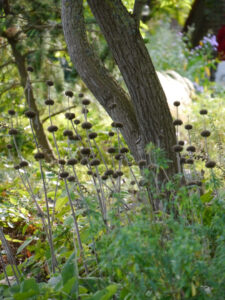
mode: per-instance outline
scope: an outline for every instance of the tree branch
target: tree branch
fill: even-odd
[[[69,107],[68,107],[54,113],[53,112],[50,116],[46,116],[44,119],[43,118],[41,122],[42,122],[43,125],[51,116],[51,118],[56,116],[57,115],[58,115],[67,111],[73,108],[76,108],[77,106],[78,105],[73,105]]]
[[[143,8],[144,6],[147,2],[147,0],[135,0],[133,11],[133,16],[136,22],[138,29],[139,27],[140,21],[142,13]]]

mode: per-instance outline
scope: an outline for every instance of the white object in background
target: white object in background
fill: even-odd
[[[215,82],[220,84],[225,85],[225,61],[223,61],[218,64],[215,76]]]

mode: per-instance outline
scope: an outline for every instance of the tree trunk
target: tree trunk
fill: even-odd
[[[108,83],[106,90],[104,86],[104,81],[98,80],[100,75],[105,76],[106,72],[105,68],[101,67],[97,64],[89,45],[87,45],[87,41],[83,42],[83,37],[85,34],[85,29],[83,23],[82,0],[62,0],[62,20],[65,38],[67,43],[70,56],[82,78],[94,95],[109,113],[106,103],[101,99],[104,91],[110,92],[110,99],[116,99],[118,105],[115,114],[110,114],[114,120],[122,121],[124,125],[124,132],[129,133],[130,129],[125,121],[132,119],[132,130],[136,135],[130,134],[131,140],[124,135],[125,139],[135,158],[144,157],[143,153],[146,145],[151,142],[165,150],[168,157],[172,162],[168,171],[170,175],[176,173],[177,169],[176,158],[171,148],[176,142],[175,132],[166,98],[157,76],[155,70],[141,36],[134,18],[130,15],[122,4],[120,0],[111,1],[101,0],[89,0],[88,3],[103,33],[116,62],[124,79],[130,95],[131,103],[126,99],[126,106],[122,97],[124,93],[111,77],[105,78]],[[86,61],[83,51],[88,53]],[[126,114],[126,120],[122,117]],[[141,156],[136,154],[141,152]]]

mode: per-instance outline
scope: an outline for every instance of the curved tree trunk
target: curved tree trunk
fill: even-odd
[[[176,157],[172,151],[172,147],[176,142],[175,132],[166,98],[148,53],[138,29],[134,18],[130,15],[122,4],[120,0],[109,1],[103,0],[89,0],[88,3],[102,31],[127,86],[130,96],[130,102],[128,97],[115,81],[110,77],[104,67],[100,66],[99,62],[96,58],[86,40],[83,13],[82,0],[62,0],[62,20],[65,37],[71,59],[82,78],[94,95],[109,113],[114,120],[121,121],[124,125],[124,129],[122,133],[135,158],[144,157],[143,153],[146,145],[151,142],[165,150],[168,158],[172,161],[169,170],[169,174],[174,174],[177,170]],[[110,112],[108,103],[114,101],[118,104],[114,114]],[[108,102],[104,100],[104,94],[108,94]]]

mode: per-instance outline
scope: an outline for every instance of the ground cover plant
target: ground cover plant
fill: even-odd
[[[29,88],[28,89],[28,102],[19,117],[13,107],[8,110],[8,127],[5,132],[4,154],[2,158],[4,182],[1,186],[1,227],[0,231],[1,247],[1,279],[0,293],[4,299],[223,299],[225,276],[224,211],[225,207],[223,185],[224,167],[222,157],[222,148],[223,136],[219,134],[222,124],[214,122],[214,111],[207,110],[204,98],[193,106],[193,115],[185,125],[179,117],[179,109],[182,104],[178,101],[174,102],[177,113],[174,119],[177,137],[177,144],[173,146],[177,156],[180,173],[162,182],[160,178],[160,172],[166,174],[169,162],[161,149],[149,144],[146,151],[150,158],[150,165],[143,159],[136,164],[125,145],[120,133],[122,123],[114,122],[103,131],[94,131],[97,122],[90,115],[94,104],[81,93],[65,92],[66,121],[55,123],[54,108],[56,100],[52,100],[51,94],[54,88],[54,82],[49,79],[46,83],[47,98],[44,102],[48,115],[46,128],[56,154],[56,160],[52,163],[46,162],[44,151],[39,147],[32,125],[35,115],[29,106]],[[31,144],[26,158],[23,152],[23,141],[24,130],[16,118],[22,118],[24,124],[29,127]],[[77,98],[79,105],[75,110],[70,108],[73,98]],[[32,67],[29,67],[28,87],[32,87]]]

